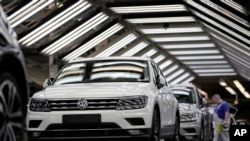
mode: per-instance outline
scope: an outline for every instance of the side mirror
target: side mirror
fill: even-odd
[[[52,85],[52,83],[54,80],[54,78],[48,78],[44,81],[43,86],[44,89],[51,85]]]
[[[205,98],[202,98],[201,103],[201,107],[207,106],[208,103],[207,102]]]
[[[161,88],[165,85],[161,83],[161,80],[159,75],[157,75],[156,80],[156,84],[158,89],[159,89]]]

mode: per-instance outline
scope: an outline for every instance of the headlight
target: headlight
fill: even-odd
[[[197,114],[191,112],[189,113],[182,113],[180,114],[180,118],[181,122],[189,122],[196,121],[197,120],[196,115]]]
[[[50,112],[50,107],[48,101],[49,100],[43,99],[32,99],[29,106],[30,111],[41,112]]]
[[[148,102],[148,97],[146,96],[134,96],[130,97],[125,97],[119,100],[119,101],[116,108],[118,110],[125,110],[140,109],[145,108]]]

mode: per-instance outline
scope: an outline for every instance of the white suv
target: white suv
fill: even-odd
[[[185,85],[179,85],[181,84],[177,85],[171,85],[172,93],[175,95],[179,102],[180,120],[180,136],[186,139],[194,141],[194,140],[203,141],[212,140],[213,131],[212,126],[212,116],[209,111],[206,100],[200,95],[197,89],[194,85],[189,84]]]
[[[179,123],[178,102],[171,92],[163,75],[158,66],[150,58],[126,57],[110,57],[108,58],[96,58],[80,59],[72,61],[64,66],[57,77],[52,82],[50,78],[46,83],[50,85],[42,91],[35,93],[29,103],[27,119],[27,130],[30,139],[66,139],[119,138],[146,138],[152,141],[157,141],[161,138],[174,140],[179,137]]]

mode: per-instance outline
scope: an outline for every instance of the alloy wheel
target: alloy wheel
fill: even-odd
[[[23,116],[22,111],[20,105],[20,101],[18,97],[18,91],[16,86],[14,82],[10,79],[3,79],[2,81],[0,80],[0,127],[0,140],[3,141],[21,141],[23,130]],[[5,77],[3,78],[7,78],[9,77]]]

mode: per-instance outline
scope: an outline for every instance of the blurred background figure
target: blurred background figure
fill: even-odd
[[[222,100],[219,94],[214,94],[212,98],[213,102],[217,105],[214,110],[213,118],[215,126],[214,131],[214,137],[213,141],[228,141],[230,140],[229,135],[229,106],[227,102]]]

